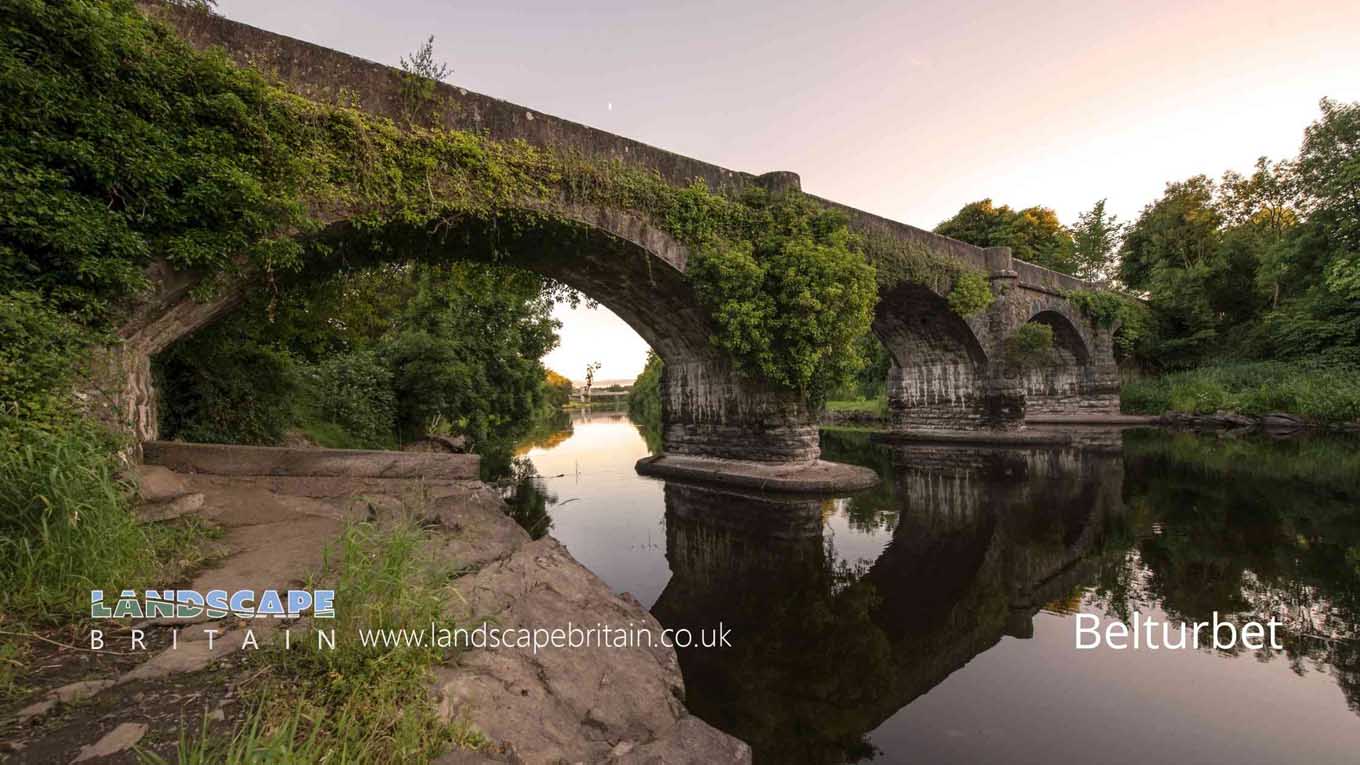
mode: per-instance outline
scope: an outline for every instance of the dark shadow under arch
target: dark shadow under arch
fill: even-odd
[[[946,360],[968,360],[976,368],[983,368],[987,362],[986,353],[971,327],[951,309],[946,299],[922,284],[904,283],[882,296],[876,308],[872,329],[897,366],[904,368]]]
[[[1061,364],[1085,366],[1090,364],[1091,354],[1080,332],[1069,318],[1058,311],[1044,310],[1031,317],[1027,322],[1042,324],[1051,328],[1053,332],[1054,349],[1059,355]]]

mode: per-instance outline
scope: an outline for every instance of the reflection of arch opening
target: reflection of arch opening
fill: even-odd
[[[1047,310],[1034,315],[1028,322],[1046,325],[1053,330],[1053,349],[1056,356],[1056,364],[1060,366],[1068,366],[1072,365],[1085,366],[1090,363],[1090,353],[1079,331],[1067,317],[1057,311]]]

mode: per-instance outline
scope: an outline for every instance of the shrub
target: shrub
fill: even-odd
[[[309,395],[313,402],[312,407],[319,417],[342,428],[360,445],[371,448],[390,446],[395,442],[396,403],[392,385],[393,373],[374,350],[368,349],[335,356],[309,368],[303,375],[310,388]]]
[[[74,372],[79,352],[92,339],[89,332],[46,304],[37,294],[30,292],[15,292],[0,295],[0,412],[32,422],[50,423],[64,416],[71,409],[66,394]]]
[[[875,269],[868,263],[842,215],[822,208],[798,194],[748,194],[740,210],[745,237],[714,237],[695,243],[696,257],[690,261],[687,275],[715,324],[714,343],[730,354],[741,372],[802,393],[813,407],[863,364],[856,344],[869,329],[876,292]]]
[[[1035,366],[1045,363],[1051,359],[1054,336],[1052,326],[1039,322],[1028,322],[1016,330],[1005,342],[1005,355],[1010,363],[1022,366]]]
[[[162,394],[160,413],[160,430],[163,438],[177,438],[194,442],[272,445],[280,443],[293,420],[299,381],[297,366],[287,353],[255,343],[230,331],[232,327],[215,327],[204,331],[173,347],[156,360],[157,385]]]
[[[962,271],[955,277],[953,285],[947,297],[947,301],[951,309],[958,315],[965,318],[984,311],[990,306],[994,299],[989,282],[985,274],[974,271]]]

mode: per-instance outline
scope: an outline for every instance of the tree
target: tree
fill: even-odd
[[[1327,232],[1314,240],[1318,250],[1315,259],[1322,267],[1323,283],[1330,292],[1350,301],[1360,301],[1360,103],[1342,104],[1324,98],[1320,104],[1323,117],[1307,128],[1297,167],[1300,189],[1312,225]]]
[[[1009,247],[1016,258],[1064,273],[1075,273],[1077,267],[1072,236],[1060,223],[1055,212],[1049,208],[1036,206],[1016,211],[1005,205],[995,206],[990,198],[966,205],[954,216],[939,224],[935,229],[936,233],[982,247]]]
[[[1113,214],[1106,212],[1106,199],[1101,199],[1088,211],[1081,213],[1071,231],[1073,242],[1073,258],[1076,266],[1075,275],[1090,281],[1106,281],[1114,276],[1118,252],[1127,226]]]
[[[571,381],[566,377],[548,368],[545,375],[545,383],[547,390],[547,403],[554,408],[560,408],[566,406],[570,401],[573,387]]]
[[[1291,162],[1272,163],[1264,157],[1257,159],[1254,172],[1247,177],[1233,171],[1225,173],[1219,185],[1218,206],[1230,228],[1229,236],[1235,246],[1252,250],[1257,262],[1257,280],[1259,289],[1270,294],[1271,307],[1279,306],[1284,284],[1293,280],[1289,275],[1294,250],[1287,236],[1299,220],[1297,172]]]
[[[1223,217],[1214,205],[1215,183],[1203,174],[1178,183],[1168,183],[1162,197],[1154,203],[1147,205],[1129,230],[1120,251],[1119,276],[1124,283],[1135,290],[1148,290],[1156,272],[1159,268],[1189,269],[1205,260],[1216,248]]]

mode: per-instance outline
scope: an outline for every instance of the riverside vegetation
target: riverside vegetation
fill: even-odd
[[[1062,225],[1053,210],[1038,206],[1018,211],[987,199],[969,204],[935,228],[936,232],[981,246],[1009,246],[1018,258],[1086,279],[1107,282],[1115,291],[1076,291],[1067,296],[1091,321],[1116,330],[1116,355],[1126,372],[1122,400],[1125,412],[1142,414],[1235,412],[1252,416],[1279,410],[1318,424],[1331,425],[1360,421],[1360,238],[1360,104],[1322,100],[1318,119],[1305,129],[1298,156],[1281,162],[1260,158],[1248,175],[1230,171],[1217,180],[1201,175],[1168,184],[1162,196],[1146,206],[1132,223],[1118,220],[1100,200],[1071,226]],[[835,390],[831,409],[871,412],[882,408],[881,375]],[[1017,338],[1031,357],[1041,338]]]
[[[429,674],[434,665],[447,659],[453,650],[429,646],[368,646],[350,639],[329,650],[304,640],[291,650],[273,644],[249,660],[249,668],[264,678],[246,696],[250,709],[243,723],[228,735],[210,735],[206,719],[198,731],[185,727],[176,755],[178,763],[333,762],[425,762],[454,747],[476,749],[486,742],[475,730],[463,725],[442,723],[430,704],[411,703],[428,695]],[[398,629],[442,620],[456,571],[452,563],[435,559],[426,543],[427,533],[412,521],[398,521],[382,528],[368,523],[350,525],[332,547],[333,561],[320,577],[336,591],[336,633],[353,635],[360,630]],[[151,764],[164,759],[149,754],[142,758]]]
[[[138,527],[129,512],[135,492],[115,462],[122,445],[83,418],[72,394],[92,349],[111,342],[125,306],[148,288],[147,267],[157,261],[204,276],[196,295],[207,298],[222,279],[246,270],[259,275],[261,287],[236,314],[157,358],[166,433],[189,439],[275,444],[295,428],[319,444],[388,447],[432,429],[462,430],[485,455],[503,454],[514,432],[564,393],[538,361],[556,340],[550,303],[577,296],[539,277],[518,271],[486,240],[415,263],[403,248],[412,236],[457,220],[518,229],[552,225],[569,234],[576,224],[544,211],[561,202],[606,205],[635,212],[684,242],[692,252],[688,275],[713,321],[715,338],[741,369],[819,401],[857,368],[877,286],[874,262],[941,284],[960,283],[957,311],[975,310],[989,299],[958,265],[851,234],[844,218],[796,192],[720,193],[700,185],[677,189],[651,173],[617,164],[428,126],[441,108],[423,55],[409,60],[406,118],[399,124],[349,106],[301,99],[217,52],[197,52],[127,0],[4,0],[0,80],[8,105],[0,114],[0,502],[0,689],[12,696],[31,641],[62,629],[75,636],[89,588],[145,586],[172,580],[204,556],[210,532],[187,522]],[[335,210],[354,211],[341,242],[322,233]],[[281,723],[280,704],[261,706],[260,734],[268,740]],[[300,704],[331,704],[341,697],[308,687]],[[509,455],[485,461],[491,472],[510,472]],[[290,739],[311,735],[295,717]]]
[[[1201,175],[1167,185],[1164,193],[1127,225],[1106,211],[1103,199],[1069,228],[1062,226],[1051,209],[1037,207],[1016,211],[988,200],[968,204],[935,231],[983,246],[1010,246],[1019,258],[1089,279],[1109,279],[1139,301],[1105,292],[1070,295],[1091,320],[1122,327],[1116,337],[1118,356],[1137,376],[1124,385],[1123,408],[1136,413],[1235,411],[1248,415],[1282,410],[1318,423],[1355,422],[1360,416],[1360,210],[1360,104],[1322,100],[1318,119],[1305,129],[1298,156],[1281,162],[1260,158],[1248,175],[1229,171],[1217,181]]]

